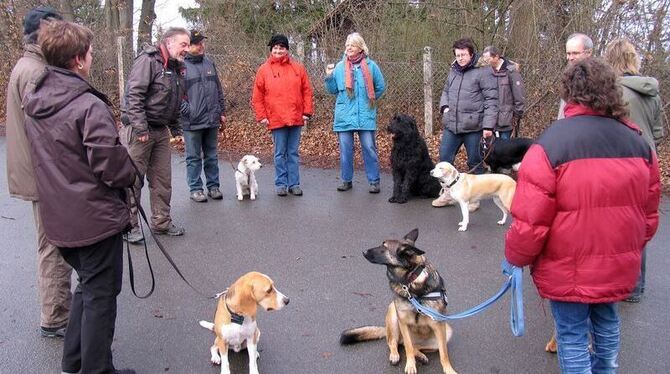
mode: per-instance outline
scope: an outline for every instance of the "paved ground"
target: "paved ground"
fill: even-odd
[[[257,270],[271,275],[280,289],[291,298],[290,306],[277,313],[260,312],[259,325],[262,331],[260,369],[261,373],[403,373],[402,367],[389,366],[386,342],[378,341],[347,347],[338,346],[339,333],[345,328],[368,324],[381,324],[390,296],[383,267],[370,264],[360,255],[362,250],[379,244],[384,238],[401,236],[416,226],[421,231],[416,245],[425,250],[445,278],[453,312],[462,311],[492,295],[504,280],[498,268],[503,255],[503,236],[506,228],[495,225],[499,212],[490,201],[472,216],[468,232],[456,232],[460,214],[456,208],[432,209],[429,200],[414,200],[404,205],[389,204],[391,176],[383,175],[381,195],[369,195],[362,171],[357,171],[353,190],[342,194],[335,191],[338,180],[336,170],[305,169],[302,174],[304,197],[276,197],[272,192],[273,166],[264,167],[259,174],[261,195],[255,202],[235,200],[232,170],[226,161],[221,161],[223,201],[200,204],[189,201],[185,184],[183,157],[173,156],[173,217],[187,228],[186,237],[166,239],[166,245],[189,279],[208,293],[220,291],[246,271]],[[199,319],[213,319],[215,304],[193,293],[176,275],[154,245],[150,250],[157,278],[157,289],[152,297],[143,301],[132,296],[125,272],[124,290],[120,296],[114,352],[116,367],[133,367],[140,373],[219,373],[209,362],[210,333],[197,325]],[[62,341],[39,338],[37,331],[39,316],[35,283],[35,239],[30,204],[7,197],[4,138],[0,138],[0,267],[0,373],[59,373]],[[509,330],[507,296],[483,314],[453,323],[455,334],[449,347],[453,364],[460,373],[558,373],[556,358],[542,350],[552,328],[548,305],[540,301],[529,279],[525,279],[526,336],[515,339]],[[649,248],[647,295],[640,305],[621,305],[623,339],[620,359],[621,373],[670,373],[668,360],[670,317],[665,308],[670,304],[670,255],[666,248],[670,233],[669,216],[663,215],[660,230]],[[246,353],[230,354],[233,373],[247,372]],[[427,366],[419,366],[419,373],[441,373],[436,354]],[[148,286],[145,265],[138,264],[140,292]],[[138,247],[131,247],[136,264],[143,257]],[[670,206],[666,198],[662,206],[667,212]]]

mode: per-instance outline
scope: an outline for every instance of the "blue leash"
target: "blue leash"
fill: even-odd
[[[408,291],[407,287],[403,285],[403,289],[408,292],[410,302],[418,311],[436,321],[444,321],[461,319],[473,316],[485,310],[504,295],[511,288],[510,317],[510,324],[513,334],[518,337],[523,335],[525,330],[524,325],[522,274],[522,268],[513,266],[504,259],[501,265],[503,274],[507,276],[507,280],[496,294],[482,303],[472,308],[457,314],[448,315],[444,315],[431,308],[424,306],[413,296]]]

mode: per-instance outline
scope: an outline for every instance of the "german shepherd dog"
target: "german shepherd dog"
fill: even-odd
[[[386,266],[390,287],[394,294],[393,300],[388,307],[385,320],[385,327],[375,326],[364,326],[343,331],[339,342],[344,345],[386,337],[387,343],[390,351],[389,360],[392,365],[398,365],[400,361],[398,345],[403,344],[405,349],[406,357],[405,374],[417,374],[416,359],[424,364],[428,364],[428,357],[421,351],[428,352],[439,351],[440,363],[445,374],[456,374],[451,364],[448,355],[447,343],[452,334],[452,328],[445,322],[438,322],[418,312],[407,299],[408,292],[420,301],[424,306],[432,308],[442,314],[446,313],[447,301],[443,280],[431,263],[427,261],[422,250],[414,247],[418,236],[418,229],[414,229],[401,240],[385,240],[381,246],[370,248],[362,253],[369,262]]]

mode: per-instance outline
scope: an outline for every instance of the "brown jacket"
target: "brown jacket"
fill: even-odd
[[[125,230],[129,224],[129,209],[126,203],[124,189],[131,186],[135,179],[135,171],[126,149],[120,143],[113,116],[105,96],[94,89],[82,78],[71,71],[48,66],[44,73],[37,79],[34,91],[27,93],[23,102],[26,114],[26,131],[31,148],[35,168],[36,184],[40,199],[40,213],[48,240],[58,247],[80,247],[93,244]]]
[[[7,115],[6,128],[7,150],[7,177],[10,196],[30,201],[38,201],[38,196],[35,181],[34,170],[30,152],[30,146],[25,132],[24,119],[25,115],[21,105],[22,100],[26,93],[33,90],[34,80],[44,71],[45,63],[39,45],[27,43],[24,47],[24,55],[18,61],[12,71],[7,90]]]
[[[173,135],[180,132],[178,123],[180,114],[180,108],[184,93],[183,84],[185,69],[183,64],[173,59],[169,59],[167,51],[161,46],[157,47],[146,45],[136,58],[127,81],[125,93],[125,98],[122,110],[122,122],[126,125],[130,125],[140,135],[148,132],[148,126],[156,127],[169,126]]]

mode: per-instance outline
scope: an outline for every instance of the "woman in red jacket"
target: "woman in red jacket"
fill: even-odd
[[[271,50],[270,56],[257,72],[253,88],[252,103],[257,121],[265,125],[271,131],[274,145],[275,185],[275,190],[278,196],[286,196],[289,192],[296,196],[301,196],[303,192],[300,187],[299,166],[299,156],[298,152],[302,127],[313,113],[312,88],[305,69],[303,65],[289,57],[288,53],[289,47],[288,37],[279,34],[273,36],[268,45]]]
[[[519,266],[531,265],[531,274],[540,295],[550,300],[557,333],[559,364],[563,372],[615,372],[620,342],[619,320],[615,304],[627,297],[635,285],[639,273],[642,249],[655,233],[658,225],[658,210],[660,195],[659,169],[656,154],[642,136],[639,128],[626,119],[628,115],[615,74],[610,66],[599,58],[589,58],[569,65],[562,77],[562,99],[566,100],[565,118],[552,124],[529,150],[523,160],[511,211],[514,221],[506,236],[505,254],[509,263]],[[589,325],[592,329],[593,355],[589,351]]]

